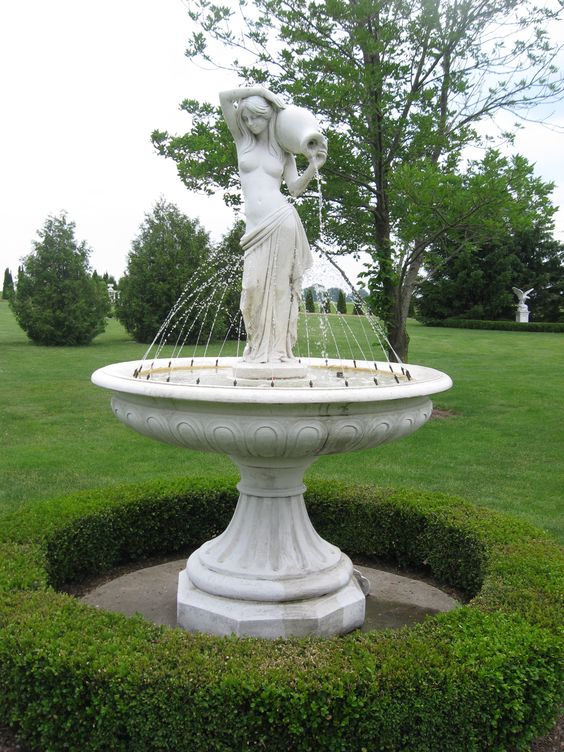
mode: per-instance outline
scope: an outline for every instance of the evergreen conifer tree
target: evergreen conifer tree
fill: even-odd
[[[315,305],[313,293],[313,288],[309,287],[305,289],[304,298],[305,309],[307,313],[315,313]]]
[[[11,299],[14,291],[14,287],[12,275],[10,269],[6,267],[4,274],[2,294],[3,299],[7,300]]]
[[[145,217],[138,234],[132,243],[125,275],[120,279],[116,304],[116,316],[135,340],[144,343],[151,343],[182,293],[188,301],[191,294],[193,306],[189,304],[191,322],[182,332],[183,341],[191,343],[208,336],[213,322],[219,323],[215,316],[217,310],[207,306],[213,285],[210,280],[213,276],[210,261],[211,248],[208,234],[198,222],[187,217],[176,206],[161,199]],[[170,335],[175,341],[180,332],[171,328]],[[181,326],[181,319],[177,316],[173,323]],[[210,286],[209,293],[203,290],[204,283]],[[201,314],[205,320],[196,321]],[[209,269],[205,275],[203,269]]]
[[[16,290],[10,301],[19,325],[35,343],[42,345],[80,345],[89,344],[95,336],[104,331],[106,317],[109,312],[109,303],[106,286],[101,280],[95,279],[90,271],[88,259],[90,250],[84,241],[79,243],[75,238],[75,224],[68,221],[64,212],[57,216],[49,216],[39,233],[39,240],[34,242],[34,249],[25,259],[19,270]]]

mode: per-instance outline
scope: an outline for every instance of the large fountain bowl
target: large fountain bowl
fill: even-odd
[[[385,365],[377,371],[372,363],[355,360],[355,367],[337,361],[312,358],[307,361],[308,377],[304,380],[278,379],[234,384],[230,371],[237,361],[233,358],[185,358],[174,361],[171,369],[167,359],[156,360],[134,377],[138,362],[126,362],[109,365],[98,370],[92,376],[92,382],[113,392],[112,407],[117,418],[133,430],[157,440],[195,450],[224,453],[230,456],[268,462],[275,458],[314,458],[320,455],[360,450],[379,445],[411,434],[428,420],[432,411],[431,395],[447,390],[453,385],[449,376],[435,369],[414,365],[396,366],[397,381]],[[176,380],[166,381],[171,373]]]

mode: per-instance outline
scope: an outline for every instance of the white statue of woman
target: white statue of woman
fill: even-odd
[[[312,257],[303,226],[295,209],[280,191],[283,179],[293,197],[301,195],[326,159],[324,141],[313,141],[308,152],[309,166],[300,176],[297,170],[295,157],[281,146],[276,137],[276,122],[278,113],[285,108],[280,99],[262,86],[221,91],[220,102],[224,117],[236,144],[241,184],[245,206],[246,232],[241,241],[244,257],[241,308],[247,336],[243,360],[249,363],[288,363],[294,359],[292,350],[297,338],[297,320],[303,273],[312,265]]]

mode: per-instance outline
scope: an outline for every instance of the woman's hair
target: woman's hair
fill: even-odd
[[[253,95],[239,101],[236,111],[236,118],[238,126],[243,136],[243,141],[241,147],[241,153],[245,153],[251,149],[255,142],[255,138],[245,123],[242,117],[246,109],[251,113],[268,119],[268,149],[274,156],[280,159],[284,158],[284,152],[278,143],[275,135],[276,117],[276,111],[268,101],[261,96]]]

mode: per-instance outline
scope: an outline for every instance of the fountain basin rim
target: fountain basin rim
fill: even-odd
[[[232,386],[197,384],[169,383],[133,377],[133,373],[139,366],[139,360],[110,364],[98,369],[90,377],[95,385],[119,393],[133,394],[153,398],[187,401],[245,404],[288,404],[367,403],[414,398],[442,392],[451,388],[452,380],[447,374],[430,367],[411,364],[402,364],[404,369],[410,373],[412,380],[389,385],[318,387],[292,387],[283,385],[283,380],[276,381],[274,388],[244,385]],[[195,367],[214,368],[217,362],[219,369],[235,365],[241,359],[233,357],[199,357],[174,359],[174,364],[188,367],[192,360]],[[334,359],[309,358],[302,361],[308,366],[319,368],[326,365],[331,368],[354,362]],[[357,369],[375,370],[372,362],[356,360]],[[155,367],[166,368],[169,362],[168,357],[153,361]],[[391,364],[395,372],[401,377],[400,364]]]

